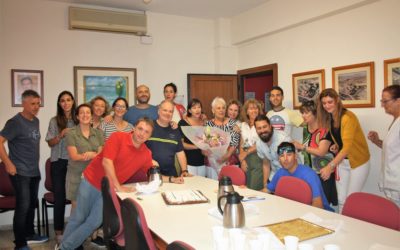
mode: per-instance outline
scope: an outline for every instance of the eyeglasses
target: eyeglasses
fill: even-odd
[[[389,102],[394,100],[395,99],[391,99],[387,100],[380,100],[380,103],[383,104],[387,104]]]
[[[126,106],[119,105],[115,105],[114,108],[120,110],[125,110],[126,108]]]

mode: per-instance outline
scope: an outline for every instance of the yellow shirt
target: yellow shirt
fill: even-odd
[[[370,159],[370,155],[368,145],[362,129],[358,120],[354,113],[348,110],[342,115],[341,121],[341,136],[343,144],[341,151],[343,151],[346,153],[350,163],[351,168],[355,168],[366,163]]]

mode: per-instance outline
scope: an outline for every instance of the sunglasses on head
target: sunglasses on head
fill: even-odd
[[[294,148],[290,146],[286,146],[284,147],[280,147],[278,150],[278,154],[279,156],[286,152],[287,153],[295,153],[295,148]]]

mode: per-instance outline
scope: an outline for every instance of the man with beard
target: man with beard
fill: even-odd
[[[136,88],[136,97],[138,101],[138,104],[130,107],[129,108],[127,112],[124,116],[124,120],[125,120],[132,124],[135,124],[138,119],[143,117],[147,117],[152,120],[156,120],[158,117],[158,108],[155,106],[148,103],[150,99],[150,92],[149,88],[145,85],[141,85]]]
[[[285,132],[278,130],[274,130],[270,122],[269,118],[264,115],[258,115],[255,120],[255,125],[256,131],[260,139],[256,143],[257,152],[258,156],[262,159],[263,163],[263,177],[264,185],[265,187],[270,178],[272,178],[275,173],[281,166],[279,162],[279,157],[277,153],[278,146],[285,141],[290,143],[291,139]]]

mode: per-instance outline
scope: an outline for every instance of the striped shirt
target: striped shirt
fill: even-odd
[[[108,123],[102,122],[99,127],[103,132],[105,141],[110,137],[112,133],[119,131],[124,132],[131,132],[133,129],[134,128],[132,124],[128,122],[126,127],[121,130],[118,129],[115,124],[113,120]]]

